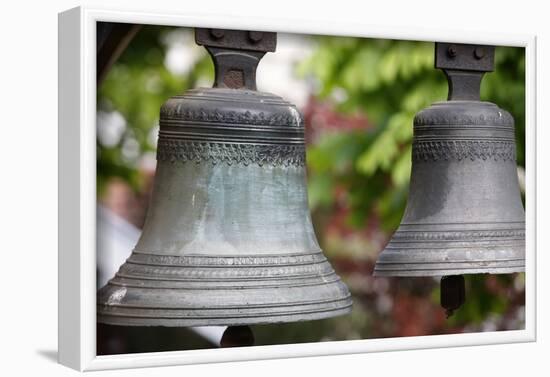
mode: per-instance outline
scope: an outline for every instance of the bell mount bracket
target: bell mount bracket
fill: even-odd
[[[442,69],[447,78],[449,87],[448,97],[448,101],[459,100],[463,100],[480,101],[480,87],[483,74],[494,71],[494,55],[495,47],[486,45],[461,44],[436,42],[435,51],[435,68]]]
[[[259,62],[266,52],[274,52],[276,48],[276,32],[270,32],[217,29],[195,28],[195,40],[198,45],[202,45],[207,49],[213,60],[215,69],[215,76],[214,87],[219,88],[243,89],[256,90],[256,70]]]

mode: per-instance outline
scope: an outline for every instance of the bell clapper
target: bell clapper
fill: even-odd
[[[224,332],[220,341],[220,348],[254,346],[254,336],[252,331],[249,326],[229,326]]]
[[[442,307],[446,309],[446,314],[448,319],[452,315],[455,310],[459,308],[464,304],[465,300],[465,280],[463,275],[452,275],[448,276],[443,276],[441,280],[441,289],[440,302]]]

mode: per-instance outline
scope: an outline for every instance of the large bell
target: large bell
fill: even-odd
[[[449,101],[437,103],[417,114],[414,120],[414,131],[411,175],[408,202],[401,224],[379,257],[373,273],[377,276],[442,276],[483,273],[508,273],[524,271],[525,235],[524,215],[517,175],[513,117],[509,113],[493,104],[479,101],[479,90],[483,72],[493,71],[494,47],[437,43],[435,66],[444,70],[449,82]],[[442,289],[451,289],[463,295],[454,283],[442,280]]]
[[[168,100],[161,109],[156,174],[152,197],[142,234],[131,255],[112,280],[97,293],[98,321],[106,324],[178,326],[234,325],[315,320],[349,313],[351,306],[350,294],[319,248],[311,222],[307,199],[303,119],[295,106],[274,95],[255,91],[255,68],[265,52],[275,51],[276,33],[196,29],[196,43],[206,46],[214,61],[216,70],[215,88],[192,90]]]

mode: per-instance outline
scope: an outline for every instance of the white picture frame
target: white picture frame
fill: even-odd
[[[536,205],[535,146],[536,127],[535,120],[535,64],[536,38],[531,35],[502,35],[497,33],[439,32],[424,29],[406,30],[337,21],[321,24],[313,21],[291,22],[282,18],[228,18],[223,15],[175,14],[83,7],[78,7],[59,14],[59,249],[58,357],[61,364],[80,371],[250,360],[375,352],[398,350],[481,345],[536,341],[535,299],[536,261],[535,228]],[[96,356],[96,147],[96,40],[96,23],[100,21],[195,27],[212,27],[234,29],[251,29],[310,34],[341,35],[347,36],[485,44],[524,47],[526,59],[526,291],[525,329],[511,331],[329,342],[221,349],[180,351],[103,356]]]

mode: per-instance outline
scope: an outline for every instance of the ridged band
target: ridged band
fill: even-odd
[[[283,144],[240,144],[215,142],[174,140],[160,139],[157,148],[157,158],[159,161],[184,162],[193,162],[198,163],[205,162],[215,164],[223,163],[229,165],[249,165],[256,164],[260,166],[268,165],[275,166],[291,166],[302,167],[305,163],[305,145]]]
[[[161,118],[170,120],[174,122],[182,124],[207,122],[212,123],[237,124],[262,125],[271,126],[298,127],[303,128],[303,116],[297,110],[291,113],[286,110],[291,106],[287,102],[283,108],[285,111],[277,112],[249,111],[222,111],[218,109],[206,108],[192,108],[188,107],[184,109],[178,106],[164,107],[161,110]],[[218,97],[215,102],[221,104],[228,100],[223,97]],[[188,99],[189,95],[184,97],[174,97],[174,99]],[[273,105],[282,105],[274,101]],[[269,104],[265,100],[262,104]],[[277,106],[271,109],[276,110]],[[204,101],[204,98],[199,99]]]
[[[309,253],[237,256],[209,255],[163,255],[134,251],[112,280],[98,292],[98,320],[103,323],[114,324],[152,326],[150,325],[173,326],[227,325],[285,322],[320,319],[350,313],[351,296],[320,250]]]
[[[416,140],[413,142],[412,155],[412,160],[416,162],[427,161],[461,161],[468,160],[472,161],[479,160],[489,160],[505,162],[516,162],[516,149],[514,141],[487,141],[457,140],[451,141],[447,140],[431,141],[420,141]]]
[[[114,281],[116,282],[118,278],[127,279],[148,280],[150,287],[155,287],[155,281],[202,282],[214,282],[234,287],[241,287],[248,286],[247,280],[255,280],[259,279],[272,281],[280,279],[287,280],[294,280],[297,284],[302,283],[304,279],[334,275],[333,270],[321,251],[309,254],[287,255],[227,256],[174,256],[142,253],[134,251],[116,275]],[[255,282],[249,285],[255,287]]]
[[[378,258],[374,272],[375,276],[441,276],[457,274],[484,273],[507,273],[524,271],[525,261],[525,222],[511,222],[509,223],[465,224],[402,224]]]
[[[433,232],[427,231],[423,232],[413,231],[399,231],[395,233],[391,241],[391,245],[399,242],[422,241],[470,241],[481,240],[485,241],[500,240],[525,240],[525,229],[509,229],[507,230],[475,230],[453,231],[437,231]]]
[[[159,310],[138,311],[134,309],[121,310],[110,307],[101,308],[97,318],[99,322],[113,325],[136,326],[169,326],[178,327],[201,326],[229,326],[307,321],[316,320],[349,314],[352,304],[351,297],[346,297],[333,301],[304,303],[287,306],[277,305],[262,307],[249,306],[240,308],[198,309],[184,309],[171,311]]]

